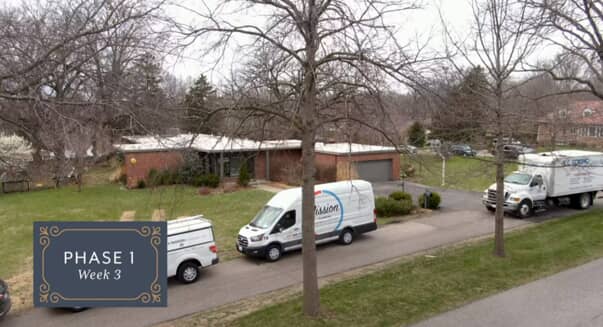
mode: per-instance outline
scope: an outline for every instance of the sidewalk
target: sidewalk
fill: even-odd
[[[452,326],[475,327],[487,326],[492,327],[530,327],[603,326],[603,259],[599,259],[586,264],[557,274],[495,295],[472,303],[458,309],[439,315],[415,325],[413,327],[443,327]]]

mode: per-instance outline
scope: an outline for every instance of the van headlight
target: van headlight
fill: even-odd
[[[521,198],[519,197],[511,197],[508,199],[512,202],[516,202],[517,203],[521,201]]]
[[[263,240],[265,236],[266,235],[263,234],[259,235],[250,237],[250,240],[253,242],[257,242]]]

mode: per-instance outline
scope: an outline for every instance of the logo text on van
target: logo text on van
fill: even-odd
[[[324,206],[320,208],[315,207],[315,214],[316,216],[339,212],[339,219],[335,229],[336,231],[340,228],[343,221],[344,214],[344,210],[343,205],[339,197],[333,192],[326,190],[320,191],[315,191],[315,197],[323,193],[328,195],[334,198],[337,202],[337,204],[333,204]]]

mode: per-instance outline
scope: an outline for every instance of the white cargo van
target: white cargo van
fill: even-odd
[[[176,276],[182,283],[191,283],[197,280],[199,273],[199,268],[205,268],[218,263],[217,247],[215,241],[212,224],[201,215],[176,219],[167,222],[168,235],[167,238],[167,251],[168,255],[167,262],[167,273],[168,277]]]
[[[522,219],[531,216],[535,210],[562,204],[568,204],[579,209],[587,209],[592,205],[598,191],[603,191],[603,153],[597,152],[574,150],[559,151],[520,155],[518,159],[520,163],[519,170],[506,177],[504,185],[504,209],[515,214]],[[494,211],[496,206],[496,184],[492,184],[484,193],[482,201],[488,210]]]
[[[317,243],[325,243],[331,241],[338,240],[345,245],[351,244],[356,234],[377,230],[374,201],[374,196],[372,186],[369,182],[361,180],[354,180],[340,182],[315,185],[315,230]],[[250,223],[240,229],[236,245],[238,251],[245,254],[264,257],[271,262],[279,259],[283,252],[301,248],[302,242],[301,188],[294,188],[279,192],[264,206]]]

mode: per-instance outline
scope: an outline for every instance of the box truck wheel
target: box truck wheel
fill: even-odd
[[[516,212],[517,216],[520,218],[527,218],[531,216],[533,212],[532,202],[530,200],[526,199],[522,201],[521,201]]]
[[[590,193],[583,193],[579,195],[578,196],[577,208],[582,210],[587,209],[589,208],[592,202]]]
[[[279,260],[282,254],[282,252],[281,247],[277,244],[270,244],[266,249],[266,259],[271,262],[274,262]]]
[[[186,284],[194,282],[198,279],[199,275],[198,265],[195,263],[191,261],[188,261],[181,263],[179,267],[177,273],[178,278],[181,282]]]
[[[339,238],[339,242],[344,245],[348,245],[352,243],[354,239],[354,235],[353,231],[349,228],[345,228],[341,233]]]

